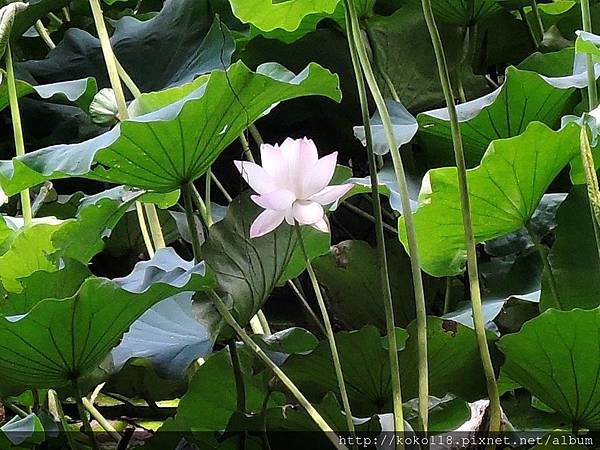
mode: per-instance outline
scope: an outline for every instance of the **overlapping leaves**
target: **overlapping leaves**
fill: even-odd
[[[388,353],[384,346],[384,339],[375,327],[369,326],[357,331],[336,333],[336,338],[349,397],[354,413],[362,417],[391,410],[391,391]],[[472,400],[485,393],[485,384],[479,358],[473,330],[453,322],[430,316],[428,330],[428,341],[430,372],[430,390],[432,395],[443,396],[452,392],[468,400]],[[310,355],[292,355],[282,367],[311,399],[320,399],[328,392],[338,392],[331,355],[326,342],[322,342]],[[417,365],[417,350],[416,327],[414,323],[408,328],[408,334],[399,328],[399,353],[403,394],[406,400],[418,397],[418,376],[414,369]]]
[[[562,116],[571,111],[578,101],[579,95],[575,88],[586,86],[587,80],[584,72],[575,76],[550,78],[531,72],[509,67],[506,72],[506,80],[498,89],[482,97],[457,106],[465,154],[468,164],[473,166],[478,164],[491,141],[517,136],[523,133],[532,121],[542,122],[550,127],[558,125]],[[447,109],[443,108],[438,110],[429,111],[418,115],[420,141],[426,148],[432,160],[453,161],[451,129]]]
[[[479,243],[521,229],[528,221],[551,182],[579,151],[579,127],[572,123],[556,133],[540,123],[534,122],[519,137],[497,140],[492,143],[478,167],[467,172],[475,240]],[[423,270],[435,276],[453,275],[460,273],[464,267],[466,252],[456,169],[452,168],[432,169],[423,185],[419,200],[419,207],[414,217]],[[400,218],[400,239],[407,246],[404,221]]]
[[[206,263],[213,270],[218,285],[217,290],[232,308],[239,322],[245,325],[262,306],[275,287],[296,276],[304,270],[304,258],[297,240],[296,230],[284,223],[274,231],[260,238],[249,239],[249,227],[259,213],[259,209],[246,195],[242,195],[232,202],[225,218],[211,228],[209,238],[202,247],[202,255]],[[320,232],[310,227],[303,227],[302,234],[307,251],[311,259],[328,251],[330,238],[329,234]]]
[[[52,271],[58,270],[61,264],[61,258],[68,258],[86,264],[103,249],[104,240],[126,212],[128,207],[144,193],[119,187],[88,197],[80,198],[79,194],[75,200],[78,204],[75,208],[75,218],[62,221],[51,218],[35,219],[31,226],[23,227],[22,220],[6,217],[0,223],[0,281],[4,289],[13,292],[22,292],[20,278],[26,277],[39,270]]]
[[[224,69],[229,65],[234,48],[234,43],[226,27],[214,16],[209,0],[168,0],[158,14],[148,20],[140,20],[134,17],[126,16],[114,22],[114,32],[111,37],[111,42],[118,60],[142,91],[146,92],[192,81],[197,76],[215,69]],[[23,65],[38,83],[50,83],[65,81],[65,77],[74,78],[94,77],[103,88],[109,86],[99,39],[81,29],[71,28],[66,31],[64,39],[51,51],[46,59],[26,61]]]
[[[95,79],[89,77],[83,79],[60,82],[42,85],[33,85],[21,80],[17,80],[17,92],[19,97],[34,93],[43,99],[64,100],[76,104],[86,111],[93,99],[97,91],[97,87]],[[8,90],[4,75],[0,72],[0,81],[4,81],[0,84],[0,111],[9,106]]]
[[[16,316],[0,316],[0,339],[2,350],[0,362],[1,385],[3,389],[60,387],[76,381],[96,368],[107,354],[118,342],[121,336],[136,319],[153,304],[176,293],[188,290],[201,290],[212,286],[213,278],[205,273],[204,265],[191,265],[173,255],[167,262],[161,261],[140,263],[128,277],[113,280],[91,277],[86,279],[74,295],[62,299],[42,298],[29,310],[25,310]]]
[[[227,146],[236,139],[245,128],[260,117],[279,101],[306,95],[324,95],[336,100],[340,99],[337,76],[315,64],[310,65],[297,76],[276,64],[262,65],[255,74],[241,62],[233,65],[226,71],[214,71],[207,81],[184,98],[154,112],[125,121],[110,131],[86,142],[70,145],[57,145],[0,163],[0,183],[5,192],[11,194],[49,179],[76,176],[92,178],[164,192],[175,190],[181,185],[197,178],[205,172]]]

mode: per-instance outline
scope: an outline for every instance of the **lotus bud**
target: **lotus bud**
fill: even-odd
[[[14,2],[0,8],[0,59],[3,57],[9,42],[10,36],[16,15],[27,8],[28,4],[21,2]]]
[[[104,88],[97,93],[90,105],[89,110],[90,115],[94,123],[106,126],[111,126],[118,122],[118,108],[115,94],[113,90],[109,88]]]

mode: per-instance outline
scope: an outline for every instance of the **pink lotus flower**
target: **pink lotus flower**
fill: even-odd
[[[261,150],[262,167],[254,163],[238,161],[234,162],[241,175],[258,195],[250,196],[254,202],[265,209],[253,222],[250,229],[250,238],[261,237],[277,228],[285,220],[289,224],[309,225],[323,232],[328,232],[329,228],[323,207],[336,201],[351,189],[352,184],[328,186],[334,174],[337,160],[337,151],[319,159],[317,149],[313,141],[307,138],[294,140],[288,137],[280,146],[263,144]]]

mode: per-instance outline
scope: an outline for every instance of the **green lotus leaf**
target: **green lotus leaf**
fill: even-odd
[[[215,15],[209,0],[167,0],[160,12],[145,20],[129,16],[123,17],[113,22],[114,30],[111,36],[111,43],[117,58],[128,74],[144,93],[190,82],[196,77],[216,69],[223,69],[229,66],[235,45],[227,27]],[[21,65],[39,84],[45,84],[65,81],[65,76],[72,78],[94,77],[100,87],[110,87],[99,39],[86,31],[76,28],[68,28],[63,38],[45,59],[24,61]]]
[[[325,290],[335,317],[353,330],[368,324],[375,325],[382,331],[386,329],[385,312],[381,290],[380,273],[377,250],[365,241],[344,241],[331,247],[330,252],[316,259],[313,264],[319,280]],[[405,327],[415,318],[414,295],[410,273],[410,261],[398,240],[391,240],[386,243],[388,261],[390,273],[397,274],[390,281],[394,305],[396,325]],[[440,285],[427,276],[425,280],[425,291],[428,298],[433,298]]]
[[[548,255],[549,266],[545,268],[542,287],[541,306],[543,310],[550,308],[566,310],[577,308],[595,308],[600,305],[600,259],[594,235],[594,231],[586,187],[582,186],[574,186],[565,201],[558,209],[557,216],[558,225],[555,234],[555,241]]]
[[[11,34],[12,38],[20,36],[33,26],[37,20],[44,18],[48,14],[61,8],[69,4],[69,0],[28,0],[28,8],[18,14],[13,25]],[[0,6],[3,6],[12,2],[12,0],[0,0]]]
[[[48,298],[39,302],[24,315],[12,316],[0,316],[0,338],[2,353],[0,360],[0,388],[59,388],[75,382],[95,369],[118,342],[123,334],[136,319],[155,303],[181,292],[191,290],[198,291],[212,287],[213,275],[206,274],[204,264],[193,265],[178,258],[172,250],[168,248],[157,252],[155,259],[138,264],[129,276],[114,280],[92,277],[85,280],[74,295],[61,299]],[[165,263],[162,257],[166,254],[171,257]]]
[[[16,230],[4,245],[6,247],[4,252],[0,257],[0,281],[4,289],[10,292],[21,292],[23,288],[19,280],[40,270],[49,271],[54,271],[58,269],[58,261],[50,255],[56,253],[56,248],[53,242],[53,236],[65,223],[58,223],[54,224],[41,223]]]
[[[465,156],[468,166],[475,166],[479,163],[486,149],[495,140],[521,135],[533,121],[541,122],[552,128],[559,125],[561,117],[570,112],[580,99],[577,89],[587,85],[586,73],[582,73],[575,76],[550,78],[531,72],[509,67],[506,72],[506,81],[497,90],[480,98],[458,105],[457,109],[463,141]],[[451,129],[446,108],[435,110],[417,115],[419,126],[418,141],[427,148],[428,159],[437,164],[454,164]]]
[[[376,413],[391,412],[392,401],[388,352],[383,345],[388,343],[374,326],[368,326],[356,331],[335,333],[353,414],[359,417],[366,417]],[[435,317],[428,317],[429,380],[431,395],[442,397],[449,392],[471,401],[485,394],[485,382],[473,330],[456,323]],[[321,341],[318,347],[309,355],[291,355],[282,368],[311,400],[321,399],[328,391],[339,393],[330,351],[327,341]],[[398,345],[404,347],[399,353],[403,398],[409,400],[418,397],[417,352],[416,326],[413,322],[408,329],[408,335],[403,329]]]
[[[234,314],[240,323],[246,324],[263,305],[275,287],[300,274],[306,267],[294,228],[283,222],[275,231],[259,238],[249,239],[249,230],[251,223],[262,210],[253,203],[247,195],[242,195],[232,201],[224,219],[211,227],[210,234],[206,242],[201,246],[201,254],[208,267],[214,272],[217,283],[217,291],[232,308]],[[324,254],[329,250],[330,234],[320,232],[310,227],[302,227],[302,235],[307,251],[311,258]]]
[[[492,16],[501,10],[500,6],[497,4],[496,0],[464,0],[459,1],[447,0],[432,0],[432,6],[435,16],[441,21],[458,26],[468,26],[473,25],[480,21]]]
[[[97,84],[94,78],[89,77],[83,79],[60,82],[43,85],[33,85],[21,80],[17,80],[17,92],[19,97],[34,93],[43,99],[61,100],[77,104],[82,110],[87,111],[92,100],[97,91]],[[4,81],[0,85],[0,111],[9,106],[8,90],[6,80],[4,73],[0,73],[0,80]]]
[[[31,445],[41,444],[45,438],[45,432],[43,423],[36,414],[32,413],[24,417],[15,416],[10,420],[0,427],[0,446],[7,449],[14,448],[27,448]]]
[[[569,161],[579,154],[579,126],[571,123],[559,131],[553,131],[543,124],[533,121],[524,133],[517,137],[496,140],[491,143],[479,166],[467,172],[475,241],[479,243],[519,230],[528,222],[551,183]],[[466,251],[456,168],[431,169],[424,180],[419,199],[419,207],[414,216],[422,268],[433,276],[446,276],[458,274],[465,268]],[[407,249],[407,242],[404,218],[400,218],[399,226],[400,239]]]
[[[273,2],[270,0],[230,0],[231,6],[236,17],[245,23],[249,23],[263,31],[272,31],[279,28],[289,32],[297,30],[305,17],[311,15],[324,13],[327,14],[332,14],[335,10],[340,0],[290,0],[282,2]]]
[[[399,9],[389,16],[376,14],[365,20],[376,64],[374,69],[385,71],[405,107],[412,112],[421,112],[443,103],[444,99],[436,68],[436,60],[420,2],[414,1],[402,2]],[[461,68],[463,85],[468,98],[474,98],[490,91],[482,76],[477,76],[461,62],[462,48],[461,32],[458,27],[439,22],[438,26],[444,45],[449,70],[453,73]],[[378,78],[381,87],[385,89],[386,83],[381,74]],[[384,95],[392,97],[391,93],[386,88]]]
[[[58,270],[61,258],[68,258],[86,264],[104,248],[104,239],[108,237],[113,229],[136,199],[143,195],[143,191],[132,191],[122,187],[118,187],[92,196],[84,197],[77,195],[74,199],[74,219],[58,220],[52,217],[34,219],[32,225],[23,228],[23,219],[4,216],[0,224],[0,237],[4,238],[0,244],[0,281],[6,291],[13,292],[21,292],[22,288],[19,279],[30,275],[39,270],[50,271]]]
[[[64,266],[58,269],[52,268],[49,270],[39,270],[26,277],[18,278],[21,288],[19,292],[15,292],[5,291],[3,297],[0,301],[0,314],[7,316],[15,316],[24,314],[33,308],[36,304],[45,299],[50,298],[65,298],[73,296],[77,291],[81,285],[91,274],[87,266],[77,261],[66,259],[64,262]]]
[[[10,195],[49,179],[79,176],[163,192],[170,192],[204,174],[222,151],[239,136],[242,131],[280,101],[307,95],[323,95],[339,101],[341,94],[338,87],[338,77],[316,64],[311,64],[297,76],[276,63],[259,66],[255,74],[242,63],[238,62],[225,71],[214,71],[207,82],[179,101],[151,113],[126,120],[105,134],[79,144],[52,146],[0,163],[0,186]]]
[[[498,345],[507,358],[502,367],[503,373],[526,388],[542,402],[568,419],[572,429],[585,428],[596,430],[600,428],[600,355],[597,351],[600,333],[600,309],[580,310],[562,311],[551,309],[525,324],[519,332],[503,337]]]

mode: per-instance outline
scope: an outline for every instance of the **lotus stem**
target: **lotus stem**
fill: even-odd
[[[115,56],[115,61],[117,69],[119,76],[123,82],[127,87],[135,99],[139,99],[142,95],[141,91],[134,81],[125,70],[121,64]]]
[[[323,325],[310,305],[304,295],[296,285],[294,280],[288,280],[287,283],[296,296],[300,301],[323,335],[326,336],[326,331]]]
[[[56,46],[44,25],[41,20],[37,20],[34,25],[35,28],[38,33],[44,42],[50,50],[54,49]]]
[[[376,217],[353,205],[348,202],[341,203],[343,206],[357,215],[376,224],[378,226]],[[382,227],[386,230],[395,235],[399,235],[397,229],[382,221]],[[376,165],[377,166],[377,162]]]
[[[25,155],[25,149],[21,117],[19,107],[15,76],[13,63],[11,46],[8,44],[6,50],[6,67],[8,90],[14,140],[17,156],[21,156]],[[32,210],[29,189],[24,189],[20,194],[22,212],[25,226],[31,224],[32,218]]]
[[[467,175],[460,127],[453,98],[448,69],[442,43],[433,13],[430,0],[422,0],[422,4],[424,15],[433,45],[441,83],[450,118],[459,187],[461,208],[467,254],[467,266],[473,313],[474,326],[485,376],[490,404],[489,430],[493,432],[500,432],[501,409],[498,389],[488,344],[482,310],[482,305],[474,233],[472,221]]]
[[[261,335],[265,335],[265,331],[260,320],[259,319],[257,315],[254,315],[250,320],[249,324],[251,328],[253,334]]]
[[[533,44],[536,49],[540,46],[540,41],[536,33],[533,29],[529,20],[524,10],[524,8],[519,8],[518,12],[521,19],[526,25],[528,29],[531,40]]]
[[[140,202],[135,202],[135,204],[138,221],[143,239],[149,256],[152,259],[155,253],[149,231],[147,227],[146,222],[144,215],[144,211]]]
[[[471,31],[471,27],[465,25],[463,30],[461,32],[462,36],[461,57],[456,69],[456,76],[459,99],[461,103],[465,103],[467,100],[463,82],[463,76],[465,67],[465,63],[469,59],[470,49]]]
[[[450,312],[452,300],[452,277],[446,277],[445,284],[445,289],[444,302],[443,313],[444,315]]]
[[[527,231],[533,243],[535,248],[539,255],[542,261],[545,271],[548,276],[548,279],[551,293],[555,304],[561,309],[563,309],[561,304],[556,281],[553,271],[548,258],[548,251],[544,247],[532,226],[531,227],[531,223],[527,223],[526,226]]]
[[[588,53],[586,55],[586,63],[588,83],[588,94],[589,110],[595,109],[598,104],[598,97],[594,64],[592,55]],[[589,0],[581,0],[581,6],[583,29],[587,32],[592,32],[592,26],[590,9]]]
[[[393,301],[390,284],[389,270],[384,232],[384,226],[378,180],[376,158],[373,149],[373,143],[365,82],[361,69],[355,43],[349,38],[349,45],[352,62],[359,95],[363,125],[364,125],[369,169],[371,183],[372,199],[375,224],[377,248],[380,273],[380,283],[384,302],[386,321],[386,328],[388,344],[388,355],[390,363],[395,429],[398,434],[404,432],[404,424],[400,372],[395,325]],[[348,8],[346,8],[346,23],[352,25],[349,15]],[[404,445],[398,441],[395,448],[403,449]]]
[[[366,51],[353,3],[348,0],[344,0],[350,21],[350,33],[365,79],[374,99],[381,118],[392,158],[404,215],[411,263],[411,270],[414,288],[417,328],[419,379],[419,417],[423,431],[428,429],[428,412],[429,402],[427,346],[427,320],[425,299],[416,232],[411,207],[407,181],[402,160],[394,134],[391,119],[383,97],[379,88]],[[403,417],[395,410],[395,424],[396,432],[403,431],[404,427]]]
[[[12,402],[4,400],[2,403],[3,405],[4,406],[14,412],[15,414],[21,418],[24,418],[28,416],[28,413],[16,405]]]
[[[208,293],[215,307],[225,321],[236,333],[248,348],[265,363],[268,368],[272,370],[277,377],[288,389],[301,405],[305,408],[309,415],[319,428],[324,432],[336,449],[343,450],[347,450],[345,446],[341,445],[338,437],[333,431],[324,418],[320,414],[310,403],[292,381],[264,352],[250,337],[230,312],[217,293],[211,289]],[[198,232],[192,209],[192,192],[193,186],[191,182],[182,186],[182,192],[185,203],[186,217],[193,239],[194,259],[197,263],[200,259],[200,246],[197,238]]]
[[[264,331],[264,334],[271,335],[272,333],[270,326],[266,317],[263,311],[259,310],[256,315],[255,317],[257,317]]]
[[[212,170],[209,168],[205,176],[205,196],[206,218],[206,225],[209,229],[213,224],[212,216],[211,195],[211,178]]]
[[[62,26],[64,23],[62,19],[52,12],[49,12],[47,15],[48,18],[55,21],[59,26]]]
[[[311,404],[293,382],[267,355],[250,337],[239,324],[218,295],[214,290],[210,290],[209,293],[215,307],[224,319],[227,324],[231,327],[250,350],[263,361],[268,368],[273,371],[276,376],[285,386],[307,412],[312,419],[317,425],[326,435],[335,448],[341,450],[348,450],[345,446],[341,444],[339,438],[323,417]]]
[[[72,434],[69,430],[67,420],[59,398],[57,394],[54,390],[50,389],[48,392],[48,398],[54,402],[59,419],[67,440],[70,449],[72,450],[76,449],[72,435]]]
[[[345,416],[347,426],[352,438],[356,435],[349,401],[338,351],[329,315],[316,275],[314,271],[307,251],[303,240],[300,225],[296,224],[294,227],[296,231],[298,242],[304,256],[306,267],[320,310],[324,324],[332,358]]]
[[[264,143],[264,141],[259,131],[255,125],[254,124],[250,124],[248,128],[254,140],[259,147]]]
[[[246,412],[246,394],[242,370],[235,340],[233,339],[229,341],[228,346],[232,363],[235,381],[237,396],[237,410],[242,414]]]
[[[201,246],[198,234],[198,230],[193,211],[193,192],[195,189],[192,182],[189,182],[181,187],[184,200],[184,205],[186,217],[192,241],[193,254],[195,263],[200,263],[200,256]]]
[[[77,407],[79,415],[83,425],[84,431],[88,436],[91,441],[92,447],[94,450],[98,450],[98,447],[93,430],[91,426],[88,414],[85,408],[82,400],[83,396],[80,388],[78,382],[74,382],[75,393],[76,391],[75,398]]]
[[[537,2],[536,0],[531,0],[531,4],[532,12],[535,22],[539,38],[538,42],[542,42],[544,37],[544,32],[545,34],[543,23],[540,14]]]
[[[369,43],[373,57],[373,61],[377,70],[380,74],[384,81],[392,97],[396,102],[400,102],[399,96],[391,79],[385,70],[377,53],[377,49],[375,45],[375,39],[373,31],[367,20],[364,23]],[[364,85],[364,80],[362,81],[363,85]],[[356,69],[355,71],[355,77],[356,75]]]
[[[250,148],[249,143],[244,133],[241,133],[239,139],[242,146],[243,152],[243,153],[247,160],[254,163],[256,162]]]
[[[84,407],[90,414],[115,442],[119,443],[121,439],[121,436],[108,420],[102,415],[98,409],[94,406],[92,402],[85,397],[84,396],[81,400]]]
[[[127,106],[119,75],[115,56],[110,42],[110,38],[105,24],[102,10],[100,5],[99,0],[88,0],[92,11],[95,26],[97,31],[101,46],[110,81],[111,86],[114,92],[117,103],[120,119],[124,120],[128,118]]]
[[[99,0],[89,0],[90,5],[101,46],[105,63],[109,76],[110,83],[115,95],[120,120],[125,120],[129,118],[126,101],[119,73],[119,64],[114,54],[104,19]],[[160,222],[156,222],[152,223],[153,219],[157,214],[155,205],[150,204],[145,207],[147,212],[155,248],[160,248],[164,247],[164,238],[160,226]],[[146,226],[140,222],[140,228],[142,229]],[[132,80],[127,76],[126,78],[135,86]],[[138,211],[138,218],[144,217]],[[151,253],[151,249],[147,246],[148,253]],[[136,86],[133,90],[139,91]],[[121,66],[121,72],[125,72]]]
[[[155,250],[161,249],[166,247],[166,245],[162,231],[160,222],[157,210],[154,204],[146,203],[144,206],[146,213],[148,217],[148,222],[150,227],[150,231],[154,244]]]
[[[210,173],[212,180],[225,198],[228,203],[231,203],[233,200],[232,196],[228,192],[220,181],[216,176],[212,170]]]
[[[596,244],[600,255],[600,208],[598,190],[598,183],[594,161],[587,133],[587,126],[582,124],[580,135],[580,152],[585,174],[589,201]],[[598,98],[595,69],[595,66],[592,54],[586,53],[586,64],[588,84],[588,96],[589,110],[595,109],[598,105]],[[584,31],[592,33],[592,26],[589,0],[581,0],[582,21]]]
[[[190,189],[192,190],[193,198],[193,202],[195,203],[198,210],[205,224],[207,224],[209,220],[207,214],[207,208],[205,203],[200,194],[196,188],[192,183]]]
[[[582,124],[580,134],[580,154],[582,161],[586,180],[588,197],[592,224],[594,232],[595,240],[599,255],[600,257],[600,192],[595,165],[593,157],[592,151],[588,137],[586,124]]]

